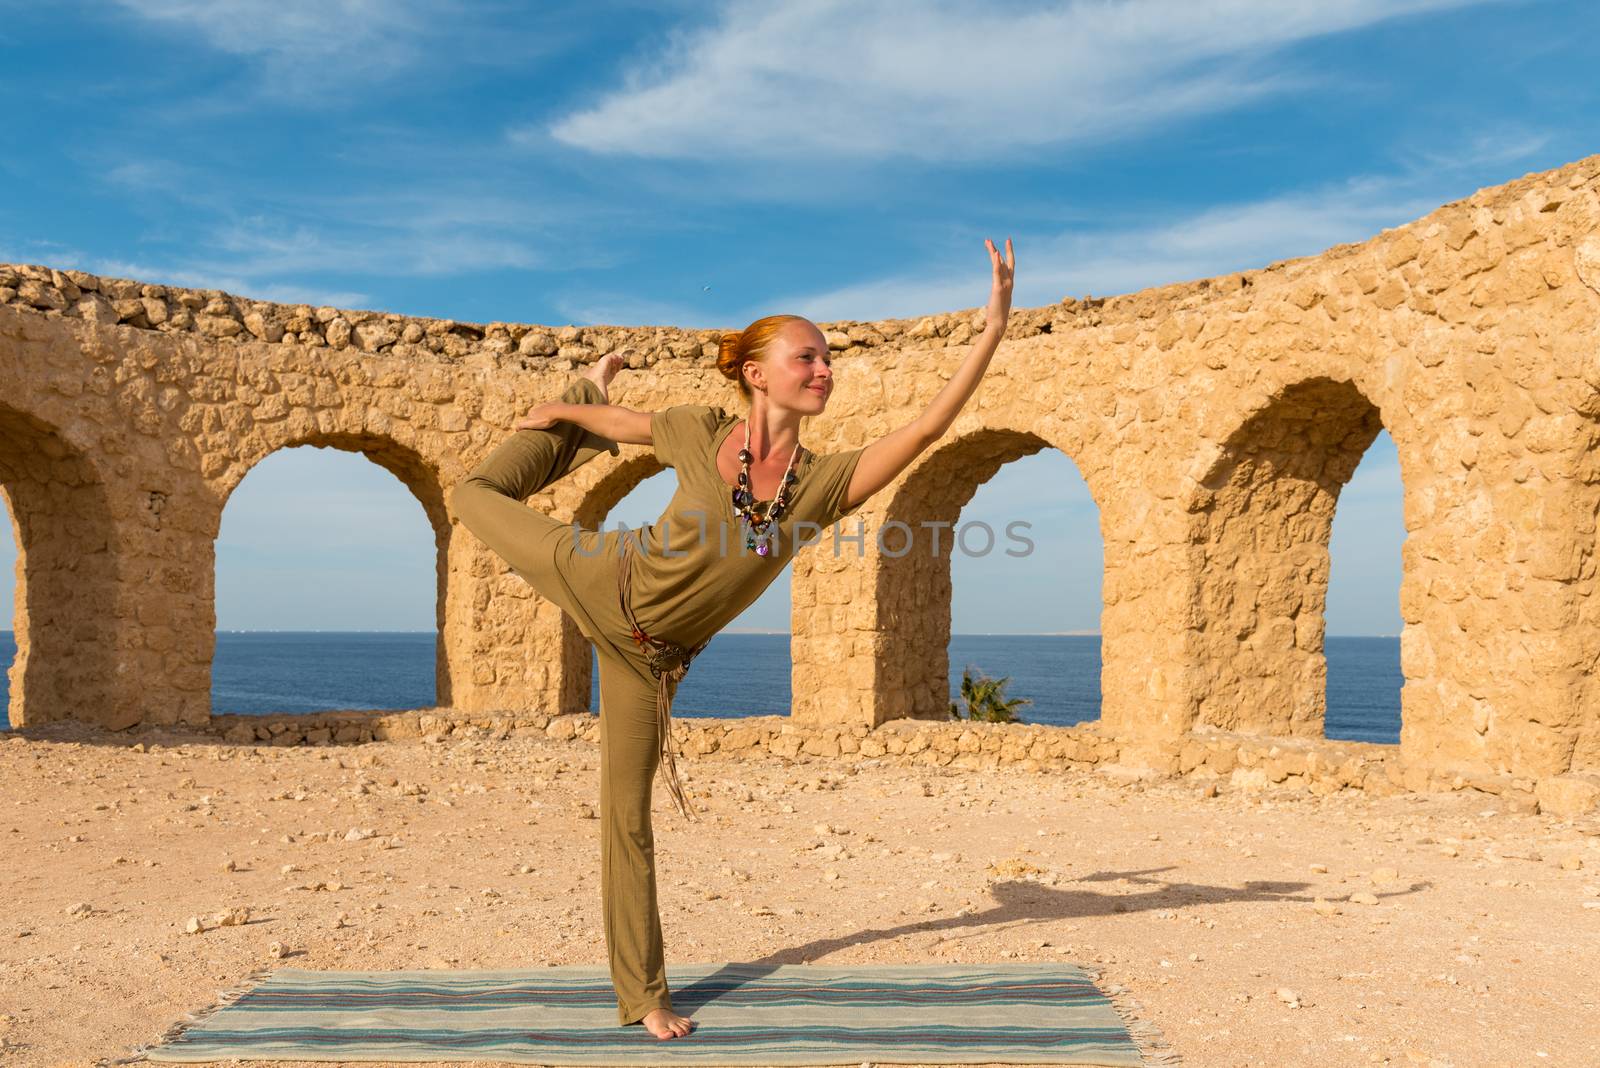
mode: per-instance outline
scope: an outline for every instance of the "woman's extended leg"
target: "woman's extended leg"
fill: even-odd
[[[659,730],[656,707],[657,682],[639,662],[624,661],[612,655],[599,656],[601,773],[600,810],[602,902],[603,923],[613,984],[617,994],[620,1025],[640,1021],[656,1008],[673,1009],[665,972],[663,939],[658,907],[651,812],[652,784],[659,759]]]
[[[547,597],[559,593],[540,581],[542,573],[548,570],[560,537],[571,530],[569,526],[522,503],[529,497],[605,451],[615,456],[619,451],[616,443],[563,420],[544,430],[519,430],[493,450],[470,475],[450,492],[450,506],[466,527],[510,565],[522,577]],[[607,403],[606,394],[597,381],[582,376],[570,384],[559,399],[568,403]]]

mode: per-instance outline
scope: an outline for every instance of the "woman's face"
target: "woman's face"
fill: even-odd
[[[766,385],[768,402],[809,415],[823,412],[834,385],[831,358],[824,335],[814,324],[804,320],[794,320],[785,324],[775,336],[765,355],[757,364],[760,376],[753,385]]]

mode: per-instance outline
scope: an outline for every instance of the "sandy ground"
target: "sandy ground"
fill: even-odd
[[[684,826],[657,785],[656,816],[659,890],[669,960],[777,963],[1071,961],[1103,966],[1102,985],[1124,985],[1188,1065],[1600,1065],[1600,821],[1517,814],[1477,791],[1387,798],[1220,794],[1208,799],[1193,780],[1123,785],[1093,773],[972,772],[889,765],[753,763],[707,756],[679,762],[704,821]],[[279,966],[318,969],[505,968],[605,962],[598,898],[598,751],[588,743],[535,740],[377,743],[359,747],[253,748],[169,735],[140,753],[133,737],[67,728],[0,736],[0,889],[10,907],[0,930],[0,1062],[8,1066],[103,1064],[124,1056],[271,959],[271,942],[288,947]],[[250,922],[186,934],[188,920],[248,907]]]

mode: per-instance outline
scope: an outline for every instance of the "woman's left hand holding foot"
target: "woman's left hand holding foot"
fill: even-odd
[[[532,406],[524,417],[514,424],[514,429],[520,430],[527,429],[541,430],[550,428],[553,424],[561,419],[560,411],[563,406],[560,402],[547,402]]]

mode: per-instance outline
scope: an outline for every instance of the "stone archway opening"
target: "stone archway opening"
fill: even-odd
[[[72,718],[113,727],[124,726],[133,713],[114,680],[121,602],[117,594],[118,549],[102,482],[92,463],[50,424],[0,402],[0,479],[16,554],[13,610],[7,620],[14,649],[7,674],[7,716],[11,730]]]
[[[1034,641],[1040,647],[1067,631],[1092,631],[1071,636],[1084,648],[1051,650],[1056,659],[1025,664],[1014,638],[987,643],[988,662],[975,665],[991,677],[1012,677],[1005,696],[1031,698],[1018,717],[1027,722],[1074,723],[1100,718],[1100,626],[1104,553],[1097,507],[1072,459],[1032,432],[988,427],[942,444],[922,459],[885,508],[876,576],[878,620],[875,673],[879,682],[880,720],[905,717],[946,720],[965,663],[952,652],[964,648],[956,580],[982,583],[985,570],[997,581],[1003,571],[1017,596],[1048,601],[1085,568],[1063,569],[1056,555],[1064,545],[1093,546],[1092,561],[1082,563],[1095,574],[1094,591],[1080,591],[1070,610],[1033,601],[1025,618],[1036,623],[1052,618],[1051,634]],[[977,502],[981,512],[967,513],[983,487],[1007,464],[1025,461],[1033,487],[1025,500],[993,499]],[[1035,523],[1034,510],[1070,503],[1082,514],[1073,522],[1072,539],[1061,540],[1058,530],[1009,526],[1017,522]],[[966,565],[1008,550],[1019,554],[990,569]],[[967,640],[976,660],[985,643]],[[879,530],[868,529],[867,537],[879,541]],[[1092,531],[1081,529],[1092,514]],[[986,589],[979,597],[992,598],[995,590]]]
[[[964,717],[968,714],[960,694],[964,670],[1006,681],[1005,696],[1029,701],[1015,712],[1017,721],[1065,726],[1097,721],[1101,714],[1101,616],[1103,609],[1104,548],[1097,506],[1071,458],[1056,448],[1047,448],[1006,462],[977,487],[962,509],[950,540],[951,636],[948,658],[951,695]]]
[[[327,711],[397,711],[449,704],[450,676],[442,640],[447,528],[437,477],[406,447],[369,435],[321,434],[293,441],[261,458],[228,488],[214,533],[210,676],[213,714],[313,713]]]
[[[1320,378],[1297,383],[1276,394],[1225,440],[1191,507],[1191,531],[1198,602],[1189,636],[1193,724],[1254,733],[1320,738],[1325,736],[1327,669],[1324,644],[1332,523],[1338,496],[1382,428],[1379,410],[1352,382]]]
[[[1403,682],[1400,652],[1401,615],[1399,594],[1404,536],[1402,486],[1396,446],[1387,431],[1380,429],[1340,494],[1330,537],[1330,574],[1325,613],[1327,680],[1325,736],[1331,739],[1398,745],[1400,696]]]

